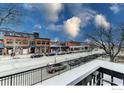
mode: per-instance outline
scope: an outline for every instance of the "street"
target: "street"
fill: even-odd
[[[21,63],[20,61],[17,62],[15,61],[20,59],[14,59],[14,62],[13,63],[9,63],[9,64],[13,64],[13,69],[1,72],[0,74],[1,76],[5,76],[6,77],[1,77],[0,82],[1,85],[30,85],[34,84],[33,85],[39,82],[39,81],[48,79],[52,77],[60,74],[64,72],[72,69],[81,65],[85,64],[85,61],[81,61],[81,59],[79,60],[80,59],[76,60],[81,62],[81,63],[77,65],[73,66],[70,66],[68,62],[71,62],[66,60],[71,60],[75,59],[85,57],[83,56],[91,55],[97,53],[99,53],[99,51],[95,51],[91,54],[90,52],[84,53],[86,54],[80,53],[78,53],[69,55],[68,54],[64,55],[54,56],[48,57],[30,59],[24,59],[20,60],[24,62]],[[24,61],[28,60],[27,64],[28,64],[30,60],[31,63],[34,62],[40,61],[39,62],[42,60],[48,60],[45,62],[50,63],[55,63],[55,60],[48,61],[53,58],[57,57],[56,60],[57,58],[56,62],[58,63],[59,62],[65,62],[62,64],[66,66],[66,68],[65,69],[52,73],[48,73],[48,69],[47,69],[48,67],[44,67],[42,68],[43,65],[45,66],[45,64],[40,64],[37,63],[37,65],[34,63],[36,65],[29,65],[27,66],[23,64],[27,63]],[[69,59],[66,57],[68,55],[68,57],[72,57],[73,58]],[[8,67],[7,69],[11,69],[9,67],[10,66],[12,65],[7,65]],[[19,66],[20,63],[20,66],[24,66],[21,68]],[[78,57],[73,57],[76,55]],[[14,66],[17,66],[18,64],[18,68]],[[5,64],[2,66],[6,66]],[[90,60],[90,58],[87,59]],[[37,61],[35,60],[37,59]],[[82,57],[81,56],[82,54]],[[63,58],[65,59],[62,59]],[[24,65],[21,65],[22,64]]]
[[[39,67],[45,66],[49,63],[53,63],[57,62],[56,63],[65,61],[69,60],[74,59],[88,55],[96,53],[99,53],[103,51],[99,50],[97,51],[93,51],[91,52],[93,53],[89,52],[76,53],[70,54],[60,55],[47,57],[45,56],[44,56],[40,58],[36,58],[30,59],[32,58],[17,59],[6,60],[5,62],[3,61],[0,62],[0,76],[9,75],[11,73],[15,73],[28,70]]]

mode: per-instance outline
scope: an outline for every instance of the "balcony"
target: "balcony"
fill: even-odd
[[[58,76],[56,76],[40,83],[37,85],[69,85],[73,86],[71,85],[76,85],[80,86],[83,85],[88,86],[86,85],[95,86],[112,85],[116,86],[120,86],[124,85],[124,65],[122,64],[114,63],[106,61],[98,60],[93,60],[93,61],[86,63],[88,64],[81,65],[81,66],[66,72]]]
[[[6,65],[6,67],[7,67],[9,71],[4,71],[0,73],[0,84],[1,86],[6,85],[4,86],[8,85],[6,86],[10,85],[8,86],[23,85],[34,85],[42,82],[43,84],[43,81],[48,80],[53,77],[59,76],[62,75],[62,74],[72,70],[73,69],[74,69],[83,65],[94,59],[95,59],[100,56],[93,56],[97,54],[94,54],[86,56],[82,57],[76,58],[73,59],[73,58],[69,60],[58,62],[64,65],[65,67],[66,65],[66,68],[59,70],[57,70],[57,71],[53,73],[49,73],[48,70],[48,65],[44,66],[41,67],[40,65],[36,66],[35,65],[32,67],[28,67],[26,71],[26,67],[23,66],[24,65],[26,64],[22,64],[23,67],[22,69],[21,67],[21,71],[18,66],[14,65],[14,67],[17,69],[13,69],[13,65],[12,68],[10,65]],[[80,64],[70,65],[69,64],[74,61],[79,63],[80,61]],[[37,61],[39,60],[34,59]],[[69,53],[68,55],[70,55]],[[57,62],[56,64],[58,64]],[[41,62],[41,59],[40,60]],[[1,68],[2,70],[2,67]],[[12,70],[9,70],[10,69]]]

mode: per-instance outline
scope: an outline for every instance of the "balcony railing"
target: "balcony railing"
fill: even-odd
[[[3,86],[17,86],[18,84],[18,86],[22,85],[20,86],[24,85],[22,86],[27,85],[34,85],[45,80],[60,74],[65,72],[66,71],[70,70],[86,63],[101,56],[101,54],[94,54],[90,55],[87,56],[83,57],[82,57],[75,59],[67,61],[62,62],[60,63],[64,65],[67,67],[64,69],[60,70],[53,73],[49,73],[48,70],[48,66],[45,66],[29,70],[13,74],[5,76],[0,77],[0,85]],[[76,64],[68,65],[73,61],[76,60],[74,61],[79,63],[80,64]],[[59,63],[55,63],[58,64],[59,64]],[[51,66],[53,65],[48,65]]]
[[[93,85],[98,86],[103,86],[104,85],[103,81],[104,82],[112,86],[115,86],[124,85],[124,74],[119,72],[118,72],[108,69],[101,67],[96,70],[96,71],[89,75],[85,78],[76,84],[77,85],[84,85],[95,86]],[[122,81],[120,84],[120,82],[118,83],[117,81],[115,82],[116,79],[118,79]],[[110,79],[108,77],[109,75]],[[108,76],[105,76],[106,75]]]

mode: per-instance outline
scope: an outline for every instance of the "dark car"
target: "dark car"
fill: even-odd
[[[83,62],[87,62],[95,59],[101,56],[103,54],[92,54],[94,55],[89,55],[81,58],[79,59]]]
[[[67,68],[67,66],[61,63],[56,63],[58,64],[48,65],[47,70],[47,72],[52,74],[58,71],[59,71],[63,70]]]
[[[71,54],[73,52],[71,51],[70,51],[65,54]]]
[[[30,56],[32,58],[38,58],[43,56],[43,54],[35,54]]]
[[[73,66],[81,64],[81,61],[79,60],[74,60],[68,63],[70,66]]]
[[[80,61],[84,63],[87,62],[88,59],[86,57],[82,57],[81,56]]]

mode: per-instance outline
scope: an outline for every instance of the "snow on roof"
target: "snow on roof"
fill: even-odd
[[[122,73],[124,73],[124,66],[123,64],[108,62],[109,61],[95,60],[90,62],[86,64],[85,64],[73,69],[59,75],[49,79],[42,82],[41,85],[72,85],[78,83],[78,82],[86,77],[95,71],[99,68],[102,67],[115,71]]]

